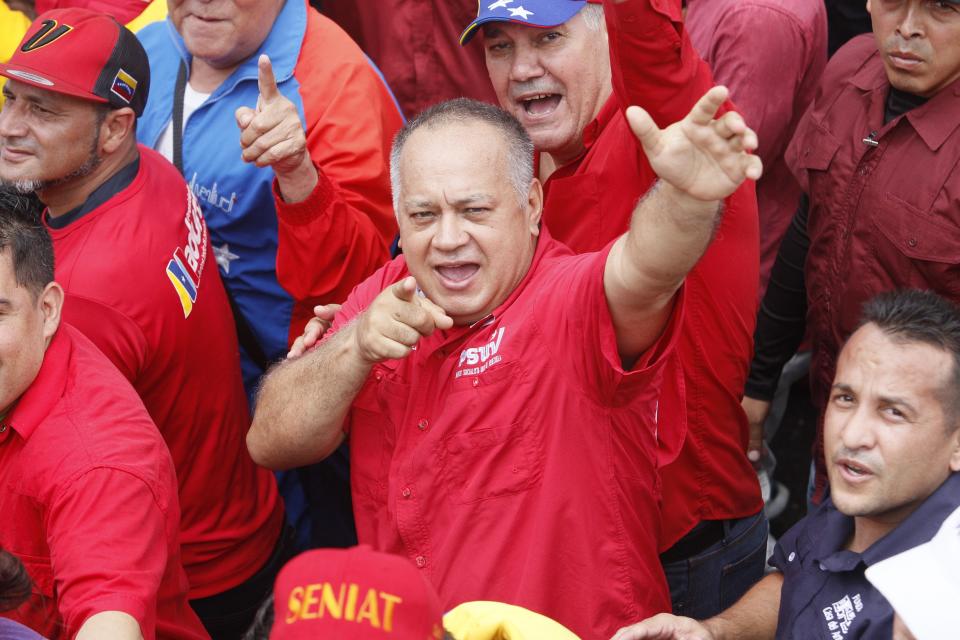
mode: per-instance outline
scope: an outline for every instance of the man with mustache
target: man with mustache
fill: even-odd
[[[625,622],[670,608],[669,596],[657,556],[657,436],[677,426],[658,419],[659,388],[682,324],[677,288],[712,238],[722,201],[748,177],[758,179],[762,161],[743,150],[756,148],[756,137],[732,111],[714,119],[728,92],[713,87],[684,119],[661,131],[642,109],[629,110],[630,124],[661,180],[637,205],[629,231],[597,251],[575,256],[540,223],[543,195],[533,167],[533,143],[517,120],[492,105],[461,99],[434,106],[406,125],[393,142],[391,173],[403,253],[356,288],[335,318],[332,330],[318,348],[275,367],[264,381],[247,443],[255,460],[272,468],[286,468],[324,457],[350,438],[352,492],[360,542],[410,558],[437,589],[446,608],[474,599],[508,602],[545,614],[585,638],[607,637]]]
[[[488,71],[502,107],[518,118],[534,141],[544,193],[544,219],[555,236],[577,252],[595,251],[626,230],[633,206],[656,180],[637,141],[631,136],[623,110],[632,103],[646,108],[661,127],[680,118],[713,83],[709,67],[698,57],[682,22],[680,1],[654,2],[647,0],[483,0],[477,17],[460,38],[464,44],[477,34],[482,37]],[[663,509],[660,548],[675,611],[706,617],[721,610],[762,577],[766,543],[766,527],[756,474],[747,458],[748,424],[740,403],[750,355],[759,280],[759,233],[754,184],[744,184],[727,199],[714,241],[687,280],[690,308],[679,343],[679,382],[666,385],[660,406],[663,441],[661,447]],[[685,441],[670,439],[683,433],[674,427],[687,423]],[[677,392],[682,382],[686,394]]]
[[[616,633],[614,640],[819,638],[853,640],[888,640],[894,636],[894,609],[865,576],[867,567],[931,540],[960,502],[960,308],[931,292],[911,290],[879,295],[865,306],[860,325],[841,350],[824,420],[824,440],[832,495],[818,508],[781,537],[770,563],[779,570],[767,576],[730,609],[701,623],[691,619],[662,614]],[[956,629],[941,629],[944,638],[954,634]]]
[[[960,300],[960,49],[960,0],[869,0],[873,33],[852,40],[830,60],[813,104],[802,119],[787,152],[787,161],[808,196],[808,206],[801,206],[783,242],[758,319],[753,360],[744,405],[753,425],[763,424],[781,369],[807,334],[812,342],[811,380],[813,403],[825,408],[840,346],[855,328],[862,303],[876,293],[902,287],[930,289],[952,300]],[[818,437],[814,501],[821,500],[827,483],[821,445]]]

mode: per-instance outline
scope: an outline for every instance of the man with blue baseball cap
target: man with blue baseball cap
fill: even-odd
[[[545,200],[543,218],[551,233],[578,253],[599,250],[626,230],[633,206],[657,181],[623,113],[628,105],[643,106],[660,126],[680,119],[714,83],[709,69],[694,50],[682,23],[680,0],[481,0],[476,19],[463,30],[461,44],[481,33],[488,71],[501,106],[518,118],[535,144]],[[749,427],[740,403],[751,350],[758,282],[759,240],[754,184],[748,181],[726,199],[723,218],[713,243],[685,282],[693,311],[686,314],[678,345],[680,366],[660,396],[659,425],[662,513],[655,511],[641,522],[625,524],[636,537],[659,525],[659,548],[624,568],[631,573],[665,569],[675,611],[703,618],[722,610],[762,577],[767,532],[756,475],[746,455]]]

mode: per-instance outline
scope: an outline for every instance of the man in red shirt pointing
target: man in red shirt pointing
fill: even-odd
[[[428,110],[400,131],[391,150],[393,191],[404,253],[358,286],[335,318],[332,332],[317,349],[280,365],[264,381],[248,443],[255,460],[276,469],[320,460],[349,437],[354,508],[361,543],[409,557],[435,585],[446,608],[471,599],[509,602],[543,613],[585,637],[607,636],[636,612],[668,610],[670,601],[657,557],[656,450],[658,401],[663,364],[671,360],[683,309],[679,286],[712,237],[722,200],[746,179],[760,175],[760,160],[742,150],[755,148],[756,138],[736,113],[712,120],[727,94],[719,87],[706,94],[687,117],[662,132],[640,108],[632,112],[632,126],[663,181],[637,206],[630,231],[596,252],[574,256],[540,224],[544,191],[533,175],[533,145],[520,123],[498,108],[467,100],[450,101]]]

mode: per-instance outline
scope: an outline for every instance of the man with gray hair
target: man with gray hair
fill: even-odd
[[[712,238],[722,200],[748,178],[759,178],[761,161],[744,150],[756,148],[756,136],[734,112],[713,120],[728,91],[715,87],[681,121],[661,131],[643,109],[630,110],[631,126],[663,180],[636,206],[631,230],[597,252],[574,256],[540,224],[544,191],[532,172],[532,142],[519,122],[496,107],[463,99],[434,106],[400,131],[393,146],[395,195],[403,254],[358,286],[334,319],[333,329],[316,349],[279,365],[265,379],[247,442],[254,459],[268,467],[286,468],[321,460],[349,437],[353,499],[360,543],[410,558],[436,587],[446,608],[468,600],[494,600],[520,605],[551,617],[585,638],[607,636],[636,613],[669,610],[670,602],[657,557],[657,407],[664,365],[671,361],[684,307],[679,287]]]
[[[544,191],[544,218],[554,236],[578,253],[596,251],[627,230],[635,203],[654,185],[657,176],[630,130],[624,113],[628,104],[644,107],[661,128],[681,118],[714,83],[709,69],[693,48],[682,21],[680,0],[483,0],[476,19],[462,32],[461,43],[481,33],[490,77],[502,107],[516,116],[532,138],[538,153],[538,168]],[[660,409],[661,422],[672,427],[687,425],[686,436],[680,428],[661,430],[662,521],[661,552],[675,610],[703,617],[721,610],[762,577],[766,545],[766,527],[757,477],[746,454],[750,427],[740,403],[751,350],[757,300],[759,245],[757,206],[752,182],[728,195],[715,240],[688,278],[689,308],[678,342],[678,369],[665,384]]]

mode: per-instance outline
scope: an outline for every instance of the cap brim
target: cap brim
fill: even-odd
[[[25,83],[42,89],[85,99],[95,102],[107,104],[108,100],[94,94],[89,91],[58,78],[50,78],[48,74],[41,74],[25,66],[0,63],[0,75],[12,80]]]
[[[492,22],[506,22],[536,28],[549,28],[563,24],[575,16],[588,2],[585,1],[581,3],[569,2],[569,10],[557,9],[550,13],[548,20],[541,21],[529,20],[522,20],[501,16],[490,16],[478,17],[467,26],[461,34],[459,41],[461,46],[466,45],[475,35],[481,25]]]

